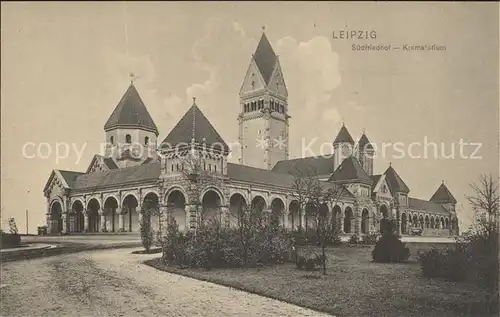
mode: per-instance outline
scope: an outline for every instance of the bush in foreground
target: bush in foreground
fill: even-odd
[[[189,267],[217,268],[238,267],[249,267],[261,265],[282,263],[290,258],[291,240],[289,235],[283,231],[270,226],[264,226],[250,230],[250,234],[242,234],[242,230],[221,226],[215,223],[200,225],[195,234],[190,232],[186,234],[179,232],[177,224],[172,219],[163,240],[163,259],[164,263]]]
[[[386,229],[380,239],[376,243],[374,248],[372,254],[373,261],[378,262],[384,262],[388,263],[393,262],[402,262],[407,261],[410,255],[409,248],[401,241],[399,236],[394,233],[394,229],[395,227],[393,221],[387,221]]]

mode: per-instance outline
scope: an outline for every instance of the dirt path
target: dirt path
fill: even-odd
[[[1,316],[167,316],[171,317],[182,316],[190,317],[196,316],[322,316],[326,315],[274,300],[216,285],[160,271],[140,263],[158,255],[131,255],[132,248],[78,253],[33,260],[21,261],[3,264],[1,270]]]

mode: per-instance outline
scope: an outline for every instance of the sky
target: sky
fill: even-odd
[[[1,7],[1,206],[2,228],[7,228],[7,218],[14,217],[21,232],[26,232],[25,210],[29,211],[29,232],[36,232],[36,226],[45,224],[46,202],[42,190],[53,169],[85,171],[105,138],[103,126],[130,83],[130,72],[136,76],[135,85],[160,131],[159,140],[163,139],[192,104],[192,97],[227,143],[237,141],[238,132],[239,90],[264,26],[266,34],[279,58],[289,95],[290,133],[290,158],[326,152],[344,122],[354,139],[358,139],[363,131],[379,150],[385,145],[387,150],[375,157],[374,173],[382,173],[391,164],[410,188],[410,197],[429,199],[443,180],[458,200],[457,208],[461,227],[469,226],[472,214],[465,196],[471,193],[469,185],[483,173],[499,174],[499,82],[498,3],[434,3],[218,2],[172,2],[2,3]],[[375,32],[376,39],[338,39],[341,30]],[[403,44],[446,46],[444,51],[404,51]],[[389,45],[402,49],[387,51],[355,51],[353,45]],[[409,144],[425,145],[425,141],[438,143],[436,156],[432,146],[426,155],[418,145],[409,153]],[[466,145],[460,155],[460,141],[481,145]],[[405,154],[390,145],[400,142]],[[229,161],[237,162],[238,154],[235,150]],[[313,151],[303,153],[303,143]]]

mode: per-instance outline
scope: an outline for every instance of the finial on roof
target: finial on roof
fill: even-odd
[[[262,31],[265,32],[265,28],[266,28],[263,24],[262,29]]]
[[[343,126],[345,126],[345,122],[343,120],[342,125]]]
[[[195,138],[195,133],[196,119],[195,110],[193,107],[192,112],[192,140],[196,139]],[[196,106],[195,101],[195,99],[197,98],[193,97],[193,106]]]
[[[392,166],[392,162],[389,163],[390,167]]]
[[[196,103],[196,97],[192,97],[193,101],[193,105],[197,104]]]
[[[365,134],[365,128],[363,128],[362,131],[363,134]]]
[[[131,72],[129,75],[131,83],[132,84],[133,84],[136,78],[136,75],[135,77],[134,73]]]
[[[442,184],[444,184],[444,180],[442,180]]]

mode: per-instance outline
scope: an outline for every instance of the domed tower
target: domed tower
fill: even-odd
[[[334,165],[334,171],[339,167],[346,158],[350,157],[353,153],[354,141],[352,137],[347,129],[343,123],[341,128],[338,134],[333,143],[334,157],[333,163]]]
[[[275,53],[264,32],[263,32],[256,50],[252,57],[240,91],[240,112],[238,116],[239,128],[239,139],[241,155],[240,164],[267,169],[272,169],[278,161],[287,160],[289,156],[289,136],[288,94],[278,57]]]
[[[156,147],[158,134],[158,129],[148,111],[137,90],[132,82],[107,121],[104,127],[106,135],[106,145],[105,156],[113,159],[119,168],[143,164],[147,160],[157,159]]]

